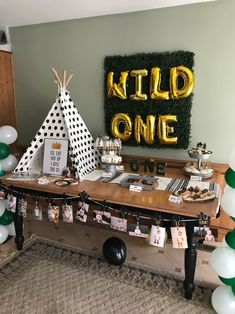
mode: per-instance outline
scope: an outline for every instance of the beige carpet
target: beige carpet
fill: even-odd
[[[91,314],[95,313],[108,314],[136,313],[140,314],[167,313],[197,314],[215,313],[212,308],[210,302],[212,290],[208,287],[197,285],[192,301],[183,298],[183,286],[181,280],[165,274],[150,272],[144,269],[138,269],[126,264],[121,267],[111,266],[104,260],[86,254],[54,242],[35,238],[26,249],[6,263],[0,270],[0,314],[32,314],[36,313],[51,314],[69,314],[78,313]]]

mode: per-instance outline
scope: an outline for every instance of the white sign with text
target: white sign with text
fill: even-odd
[[[44,146],[44,150],[43,169],[43,173],[55,175],[62,175],[63,167],[64,169],[67,165],[68,147],[68,140],[62,139],[51,139],[47,138],[49,139],[45,139]]]

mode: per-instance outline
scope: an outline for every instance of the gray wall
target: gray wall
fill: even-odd
[[[75,74],[69,86],[73,100],[94,137],[104,133],[103,84],[103,60],[106,55],[125,54],[131,54],[141,52],[157,52],[169,50],[189,50],[195,53],[195,69],[196,84],[194,95],[191,122],[191,147],[195,145],[197,141],[202,141],[207,143],[209,149],[213,150],[212,161],[226,163],[229,155],[235,146],[235,101],[234,97],[235,85],[235,0],[219,0],[214,2],[133,13],[98,17],[76,20],[11,28],[10,33],[13,46],[17,110],[17,121],[20,144],[29,144],[49,111],[57,93],[57,88],[53,81],[51,68],[55,67],[59,72],[65,69]],[[137,155],[184,159],[188,159],[187,150],[155,149],[137,147],[133,148],[124,148],[123,153]]]

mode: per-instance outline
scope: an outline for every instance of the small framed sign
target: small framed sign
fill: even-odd
[[[63,170],[67,165],[68,147],[68,140],[62,139],[56,139],[46,138],[44,144],[44,148],[43,169],[43,173],[55,175],[61,175]]]

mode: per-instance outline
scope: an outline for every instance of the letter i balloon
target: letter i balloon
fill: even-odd
[[[222,245],[214,250],[211,255],[210,263],[212,267],[218,275],[220,280],[225,285],[217,287],[214,291],[212,295],[212,304],[214,308],[218,314],[235,314],[235,228],[227,233],[222,241]],[[224,211],[230,216],[233,221],[235,221],[235,148],[230,156],[229,161],[229,167],[225,174],[225,180],[227,184],[224,190],[224,193],[221,199],[221,205]]]
[[[7,125],[0,127],[0,176],[6,175],[5,174],[5,172],[12,171],[13,171],[15,167],[16,167],[18,162],[15,156],[11,154],[10,153],[10,149],[9,145],[15,142],[17,138],[17,132],[15,128],[11,126]]]

